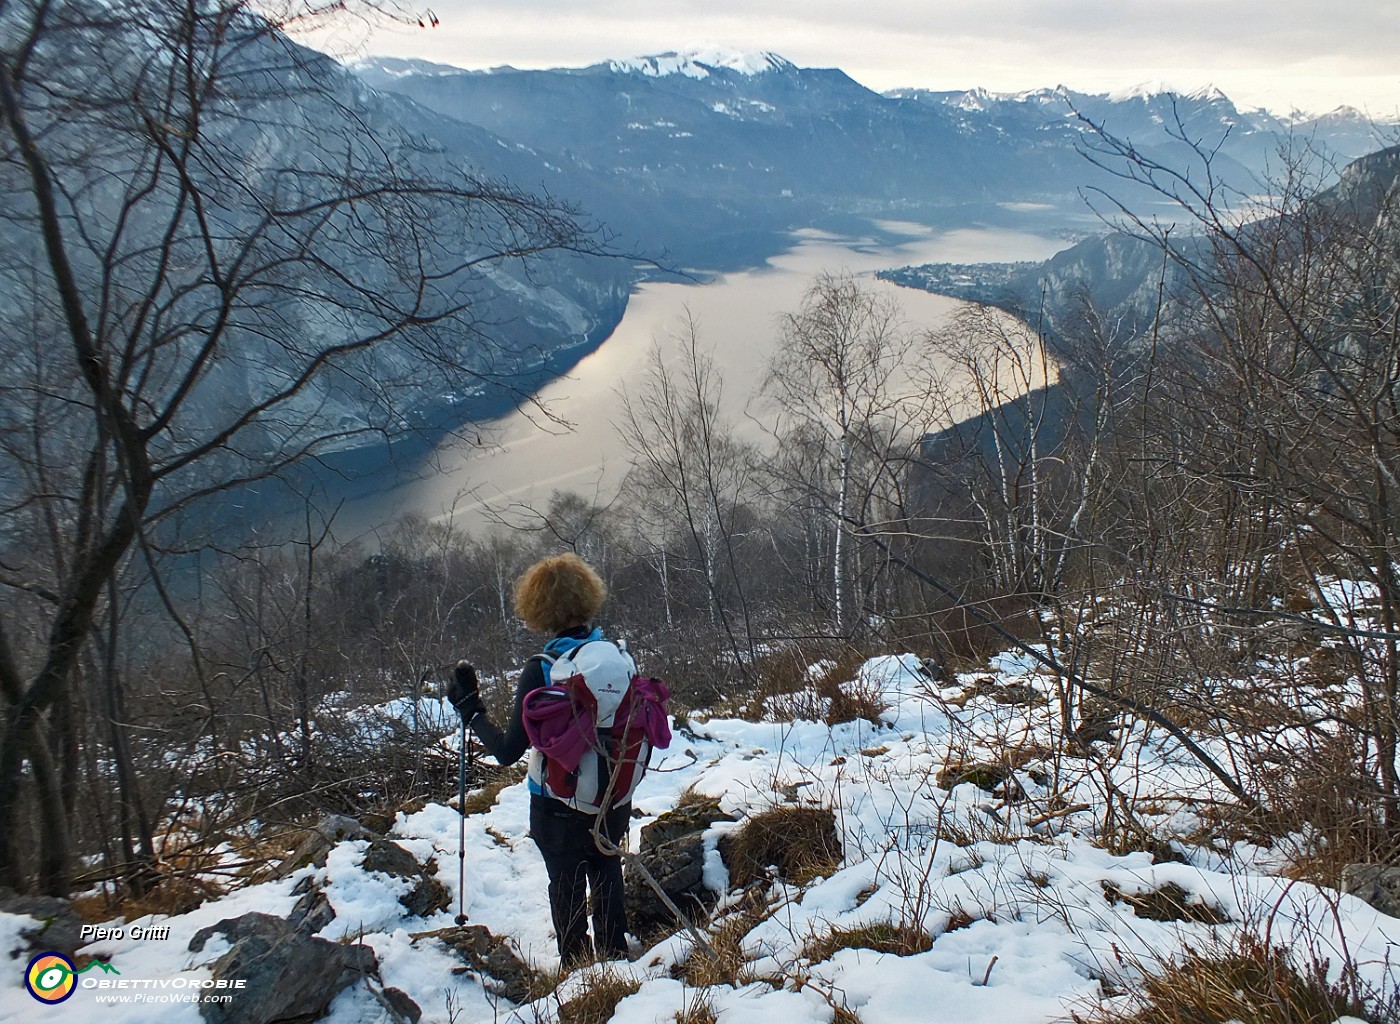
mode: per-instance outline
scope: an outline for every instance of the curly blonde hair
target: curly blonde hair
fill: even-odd
[[[528,627],[539,632],[553,633],[590,624],[600,609],[607,595],[606,586],[596,572],[574,554],[565,554],[544,558],[531,565],[516,581],[514,593],[514,610]]]

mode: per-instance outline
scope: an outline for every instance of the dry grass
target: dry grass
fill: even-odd
[[[752,926],[727,921],[707,937],[715,956],[698,946],[692,947],[684,959],[675,966],[672,973],[689,985],[699,987],[737,984],[748,959],[742,947],[742,940]]]
[[[559,1005],[559,1024],[608,1024],[614,1015],[619,1002],[641,988],[638,982],[605,967],[585,967],[582,987],[577,995]]]
[[[217,857],[211,856],[198,858],[175,857],[172,862],[143,875],[144,889],[139,895],[134,895],[120,887],[104,892],[77,897],[71,902],[75,912],[85,923],[100,923],[119,916],[129,921],[145,916],[168,917],[189,913],[207,901],[217,899],[231,889],[205,874],[209,867],[216,865]]]
[[[556,991],[568,974],[561,964],[551,967],[541,967],[530,963],[531,972],[527,982],[528,1001],[532,1002],[543,999]],[[458,973],[458,968],[453,968],[453,974]]]
[[[464,815],[487,813],[494,807],[501,793],[507,788],[523,780],[527,771],[523,762],[500,770],[500,774],[482,787],[468,792],[464,801],[462,811]]]
[[[964,929],[970,927],[976,922],[985,920],[990,921],[995,920],[990,914],[984,911],[975,916],[970,913],[958,903],[954,903],[948,910],[948,920],[943,930],[942,934]]]
[[[1099,1008],[1071,1015],[1076,1024],[1335,1024],[1339,1017],[1355,1016],[1375,1024],[1398,1024],[1400,1014],[1393,996],[1385,1000],[1364,989],[1350,967],[1344,967],[1335,981],[1330,980],[1330,963],[1312,954],[1304,964],[1295,963],[1284,947],[1268,945],[1254,936],[1242,933],[1227,942],[1201,948],[1188,947],[1180,958],[1146,965],[1119,959],[1133,974],[1142,973],[1142,980],[1133,986],[1133,996],[1127,1007]]]
[[[861,680],[857,672],[865,660],[863,656],[852,653],[836,661],[834,665],[814,680],[814,690],[826,706],[822,719],[829,725],[862,720],[878,725],[882,714],[889,706],[884,702],[882,688],[876,683]]]
[[[827,960],[843,949],[866,949],[899,956],[909,956],[929,950],[933,944],[933,938],[921,927],[907,922],[876,922],[847,929],[835,928],[826,934],[809,939],[803,948],[802,956],[815,963]]]
[[[694,947],[673,970],[672,975],[695,987],[706,987],[716,985],[736,985],[747,979],[743,977],[749,959],[743,948],[743,940],[754,927],[771,916],[772,909],[756,891],[746,894],[739,911],[726,918],[711,929],[707,938],[715,956],[700,947]]]
[[[785,881],[800,885],[820,876],[828,875],[839,867],[843,852],[835,826],[835,816],[830,808],[794,806],[782,806],[754,814],[734,831],[721,839],[720,850],[729,873],[731,887],[742,887],[767,877],[767,870],[771,865]]]
[[[874,722],[885,708],[878,692],[853,682],[869,652],[845,644],[829,642],[824,644],[804,644],[778,651],[762,659],[757,666],[758,686],[738,709],[741,716],[757,720],[768,718],[821,721],[831,724],[862,719]],[[810,672],[810,666],[825,662],[826,668],[814,677]]]
[[[118,906],[116,913],[128,920],[148,915],[165,916],[176,916],[188,913],[198,908],[206,901],[216,899],[225,894],[224,888],[212,881],[194,876],[177,876],[163,877],[142,896],[125,898]]]
[[[717,1020],[712,1004],[707,994],[703,992],[696,992],[684,1009],[676,1012],[675,1017],[676,1024],[716,1024]]]
[[[1187,891],[1174,883],[1168,883],[1158,888],[1135,894],[1125,894],[1109,882],[1103,885],[1106,900],[1111,904],[1125,903],[1136,916],[1143,919],[1166,922],[1184,921],[1214,925],[1227,923],[1230,919],[1220,908],[1200,900],[1193,900]]]

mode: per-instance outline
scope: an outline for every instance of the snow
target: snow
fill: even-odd
[[[1149,100],[1157,96],[1167,94],[1177,94],[1184,95],[1183,91],[1171,84],[1163,81],[1144,82],[1108,92],[1107,96],[1110,101],[1121,102],[1132,100]]]
[[[772,52],[746,52],[710,45],[704,45],[676,51],[609,61],[609,66],[613,71],[621,73],[637,73],[650,77],[664,77],[678,74],[697,79],[708,78],[713,70],[722,69],[748,76],[753,76],[775,70],[784,70],[794,67],[791,62]]]
[[[395,79],[418,77],[441,77],[470,73],[465,69],[450,65],[414,59],[406,59],[383,56],[369,55],[348,60],[343,63],[346,68],[355,73],[378,72]]]
[[[886,705],[877,722],[750,721],[699,713],[677,726],[674,741],[638,789],[632,835],[689,791],[712,796],[738,818],[792,802],[833,808],[846,855],[838,869],[801,887],[775,880],[768,893],[771,913],[744,937],[747,969],[735,983],[701,990],[673,979],[670,968],[687,954],[690,941],[681,933],[615,967],[641,986],[617,1006],[615,1024],[653,1024],[706,999],[722,1024],[827,1024],[836,1005],[854,1010],[865,1024],[1047,1024],[1099,999],[1105,977],[1131,987],[1134,959],[1147,962],[1241,926],[1285,944],[1350,958],[1370,983],[1384,982],[1400,925],[1353,898],[1269,873],[1274,856],[1246,843],[1185,848],[1191,863],[1155,862],[1147,852],[1109,853],[1100,839],[1105,780],[1136,795],[1145,826],[1187,834],[1201,806],[1229,795],[1169,737],[1140,724],[1122,730],[1114,758],[1026,761],[1012,774],[1025,799],[1008,801],[967,782],[942,789],[939,772],[1011,749],[1050,749],[1057,732],[1058,703],[1033,657],[1004,653],[947,688],[928,678],[912,654],[869,659],[846,684]],[[104,941],[83,950],[108,955],[126,978],[202,978],[228,944],[217,937],[200,953],[187,951],[197,929],[252,910],[285,915],[295,901],[292,888],[308,876],[321,885],[337,916],[321,935],[365,943],[380,957],[382,984],[405,990],[424,1009],[424,1022],[552,1021],[559,1000],[586,981],[578,972],[566,979],[558,995],[519,1009],[491,994],[442,946],[410,935],[452,925],[460,894],[470,920],[510,939],[526,959],[545,969],[557,966],[542,862],[528,836],[528,795],[521,784],[504,789],[492,810],[466,819],[466,862],[458,861],[459,815],[442,801],[396,818],[391,836],[423,862],[431,861],[453,897],[451,907],[428,919],[409,917],[398,901],[406,883],[362,868],[365,841],[345,841],[331,851],[323,868],[304,868],[286,879],[253,885],[169,920],[167,942]],[[901,957],[853,947],[814,963],[802,953],[809,939],[882,921],[913,924],[934,937],[929,951]],[[1171,883],[1226,917],[1225,925],[1144,920],[1125,898]],[[101,1011],[104,1024],[197,1022],[194,1005],[102,1005],[92,990],[80,988],[70,1001],[78,1019]],[[457,737],[439,702],[399,700],[361,716],[368,730],[392,719],[434,721],[450,746]],[[374,995],[358,984],[338,995],[327,1019],[334,1024],[368,1024],[388,1019]],[[0,1020],[25,1020],[34,1009],[15,968],[0,984]],[[715,843],[740,823],[719,822],[706,833],[705,884],[721,892],[729,881]],[[963,700],[989,674],[996,686],[1034,687],[1042,698],[1025,705],[998,705],[984,686]],[[0,913],[0,945],[17,951],[24,918]],[[1328,599],[1351,604],[1358,595],[1339,585],[1328,589]],[[1045,817],[1046,812],[1083,803],[1089,809]]]

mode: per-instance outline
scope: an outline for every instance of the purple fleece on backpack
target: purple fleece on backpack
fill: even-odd
[[[579,687],[588,695],[572,700],[567,686],[554,685],[534,690],[526,697],[522,711],[523,724],[530,744],[570,772],[576,770],[583,756],[596,742],[596,704],[584,687]],[[664,704],[669,697],[669,690],[661,680],[640,677],[634,680],[615,717],[615,723],[627,722],[641,727],[648,743],[655,749],[667,749],[673,737]]]
[[[661,680],[639,677],[632,682],[632,709],[619,708],[618,718],[624,718],[628,715],[642,726],[648,743],[655,749],[667,749],[673,737],[664,704],[669,697],[669,690]]]
[[[549,686],[533,691],[527,695],[522,711],[523,724],[530,744],[571,772],[577,769],[584,754],[592,748],[597,738],[595,721],[596,703],[590,708],[586,702],[573,702],[563,687]]]

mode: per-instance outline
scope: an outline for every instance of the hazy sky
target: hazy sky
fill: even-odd
[[[873,89],[907,86],[1016,90],[1061,84],[1090,91],[1110,91],[1152,81],[1187,89],[1214,83],[1243,105],[1264,105],[1284,113],[1293,107],[1321,111],[1346,103],[1386,116],[1400,109],[1400,0],[994,0],[533,0],[425,0],[440,20],[436,28],[400,27],[340,36],[328,49],[420,57],[473,68],[510,64],[519,67],[580,66],[613,57],[627,57],[708,44],[743,50],[772,50],[803,66],[839,67]]]

